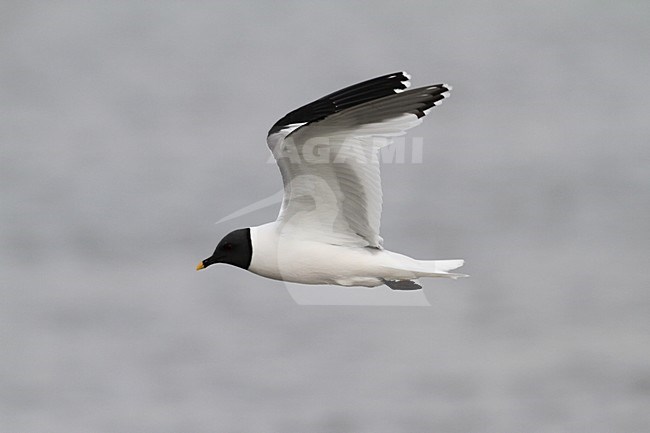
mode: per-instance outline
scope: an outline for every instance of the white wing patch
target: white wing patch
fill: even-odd
[[[424,115],[448,95],[450,87],[445,85],[436,85],[397,93],[348,108],[311,123],[295,123],[269,135],[267,141],[280,169],[284,184],[284,196],[278,220],[283,223],[283,236],[290,236],[294,233],[302,238],[339,245],[362,246],[381,248],[380,223],[382,196],[378,156],[378,150],[391,143],[392,137],[403,135],[409,129],[421,123]]]

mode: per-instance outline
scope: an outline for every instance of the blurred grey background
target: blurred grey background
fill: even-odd
[[[170,2],[3,2],[0,18],[0,300],[0,432],[424,432],[650,432],[650,54],[650,5],[646,2]],[[465,258],[470,279],[459,281],[423,280],[431,308],[296,306],[283,285],[224,265],[198,273],[193,268],[228,230],[275,219],[275,207],[215,227],[218,218],[275,192],[282,186],[276,166],[268,163],[265,132],[285,112],[348,84],[401,69],[411,72],[415,86],[447,81],[455,87],[451,98],[409,135],[424,138],[423,163],[383,165],[384,205],[382,232],[388,248],[422,258]]]

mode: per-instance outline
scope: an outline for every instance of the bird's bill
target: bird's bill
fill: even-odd
[[[211,255],[213,256],[207,258],[199,263],[196,268],[197,272],[198,271],[212,265],[216,263],[222,263],[223,256],[219,256]]]

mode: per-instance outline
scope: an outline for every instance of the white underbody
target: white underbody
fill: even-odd
[[[306,239],[302,236],[292,236],[290,231],[285,231],[281,222],[277,221],[250,229],[253,254],[248,270],[256,274],[272,279],[305,284],[329,284],[345,286],[357,286],[374,287],[383,284],[385,280],[395,281],[400,280],[412,280],[422,277],[438,277],[457,278],[465,275],[447,272],[462,265],[463,260],[421,261],[383,249],[335,245]]]

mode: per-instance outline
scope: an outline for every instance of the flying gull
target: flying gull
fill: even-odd
[[[276,221],[254,227],[238,229],[226,235],[218,244],[213,254],[198,264],[197,271],[219,262],[229,264],[271,279],[307,284],[374,287],[384,284],[395,290],[413,290],[422,288],[415,280],[421,277],[459,278],[466,275],[449,272],[463,265],[464,260],[419,260],[384,249],[379,233],[382,199],[379,165],[379,149],[391,143],[391,139],[422,122],[422,118],[449,96],[452,87],[444,83],[409,90],[410,76],[404,72],[397,72],[362,82],[332,93],[287,114],[272,126],[268,133],[267,144],[278,164],[284,185],[282,205]]]

